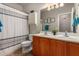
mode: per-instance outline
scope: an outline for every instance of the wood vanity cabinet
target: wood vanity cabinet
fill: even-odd
[[[51,39],[50,42],[50,49],[49,53],[50,51],[50,56],[66,56],[66,42],[57,40],[55,39]]]
[[[33,38],[33,42],[32,46],[33,44],[32,53],[33,55],[42,56],[48,56],[49,54],[49,40],[45,38],[39,37],[34,36]]]
[[[79,56],[79,43],[75,43],[64,41],[51,38],[52,39],[48,38],[36,36],[33,36],[33,42],[32,46],[33,44],[32,49],[32,54],[36,56]]]
[[[68,55],[71,56],[79,56],[79,43],[74,43],[70,42],[68,45],[68,49],[67,47],[68,51]]]
[[[49,50],[50,54],[48,55],[52,56],[55,56],[56,54],[56,49],[55,51],[56,47],[56,41],[54,40],[50,40],[50,44],[48,45],[50,45]]]
[[[39,44],[41,48],[40,47],[41,56],[49,56],[49,48],[50,44],[49,46],[49,40],[46,38],[41,38],[40,40],[40,44]]]
[[[40,56],[41,55],[40,48],[40,44],[39,46],[40,42],[40,37],[33,37],[32,48],[33,46],[32,50],[32,54],[35,55]]]

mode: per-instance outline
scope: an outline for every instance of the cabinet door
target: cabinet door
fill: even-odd
[[[75,43],[71,43],[67,46],[71,47],[69,49],[69,55],[72,56],[79,56],[79,44]]]
[[[40,37],[33,36],[33,40],[32,47],[32,54],[36,56],[40,56],[40,52],[41,54],[40,49],[40,44],[39,46],[40,42]]]
[[[45,38],[41,38],[40,41],[40,46],[41,48],[40,47],[41,56],[49,56],[49,39]]]
[[[55,39],[51,39],[53,40],[50,40],[50,55],[53,56],[65,56],[66,54],[66,42],[62,41],[59,41]]]
[[[56,52],[56,40],[51,39],[50,41],[50,45],[49,49],[50,47],[49,53],[50,51],[50,56],[55,56],[56,54],[55,50]]]
[[[62,41],[56,41],[56,51],[55,51],[57,56],[66,56],[66,51],[67,53],[66,48],[66,42]]]

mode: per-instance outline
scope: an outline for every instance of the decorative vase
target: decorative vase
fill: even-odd
[[[56,32],[53,32],[53,35],[56,35]]]

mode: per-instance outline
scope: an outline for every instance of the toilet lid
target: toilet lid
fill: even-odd
[[[25,41],[20,44],[27,44],[33,42],[31,41]]]

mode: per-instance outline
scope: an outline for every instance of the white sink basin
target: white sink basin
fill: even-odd
[[[79,39],[79,37],[77,36],[70,36],[67,38],[75,39]]]
[[[71,36],[71,35],[67,37],[63,35],[56,35],[56,37],[63,38],[75,39],[79,39],[79,37],[77,36]]]
[[[64,37],[66,36],[63,35],[56,35],[56,37],[61,37],[59,38]]]

